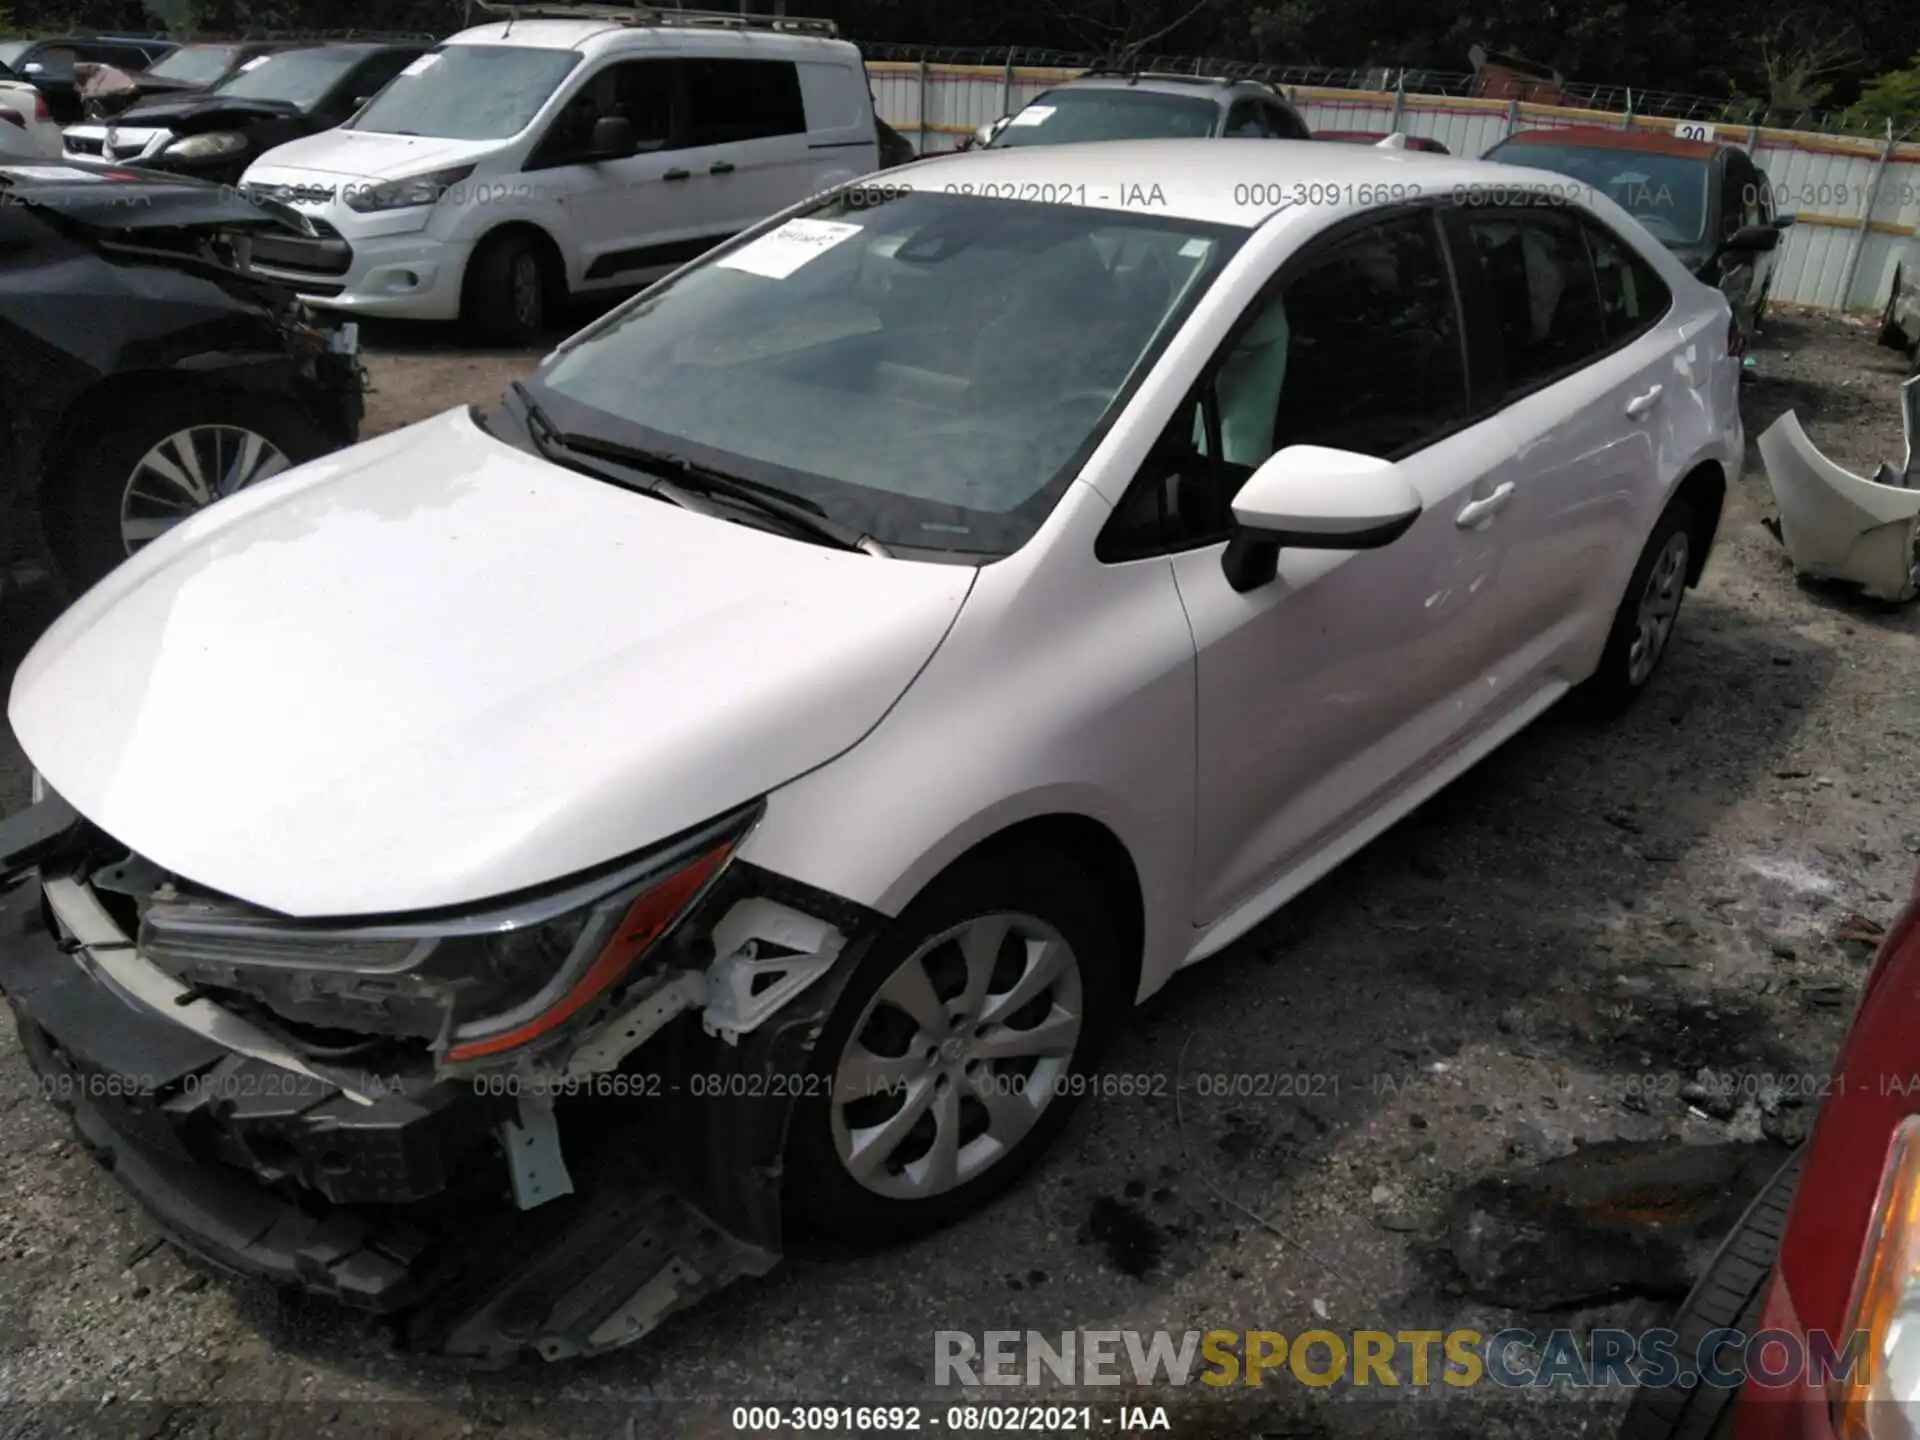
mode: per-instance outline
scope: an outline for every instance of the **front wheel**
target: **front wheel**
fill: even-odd
[[[1060,1131],[1076,1101],[1095,1087],[1094,1066],[1124,1004],[1119,950],[1100,889],[1079,866],[1049,850],[1023,846],[973,857],[946,874],[910,905],[858,964],[814,1048],[814,1085],[796,1107],[789,1135],[786,1200],[797,1229],[841,1241],[870,1244],[918,1235],[961,1217],[1013,1183]]]
[[[1639,559],[1614,620],[1598,669],[1586,685],[1586,695],[1602,710],[1622,709],[1645,688],[1668,651],[1687,589],[1693,561],[1692,514],[1685,500],[1675,499],[1661,516]]]
[[[507,230],[485,239],[472,255],[463,284],[461,318],[471,333],[482,342],[504,346],[521,346],[534,343],[548,326],[557,285],[545,251],[532,234]]]
[[[125,559],[208,505],[336,448],[315,423],[281,398],[239,390],[211,390],[132,404],[98,427],[100,433],[81,448],[70,471],[44,480],[44,499],[57,560],[75,592],[91,586]]]

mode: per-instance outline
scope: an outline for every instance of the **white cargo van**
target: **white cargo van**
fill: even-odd
[[[245,185],[294,206],[315,223],[315,236],[278,238],[255,249],[254,267],[322,307],[368,315],[466,321],[483,338],[507,344],[532,340],[570,292],[627,288],[648,281],[786,206],[879,167],[875,116],[862,57],[827,21],[710,12],[520,5],[516,17],[464,31],[416,61],[344,126],[270,150],[246,172]]]

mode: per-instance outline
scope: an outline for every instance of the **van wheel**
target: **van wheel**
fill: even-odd
[[[485,239],[470,260],[463,285],[461,320],[475,337],[489,344],[518,347],[533,344],[546,331],[560,285],[545,247],[525,232],[505,231]]]
[[[1119,949],[1099,887],[1080,867],[1051,850],[1024,845],[984,853],[960,863],[921,894],[858,962],[815,1045],[808,1084],[793,1111],[787,1146],[785,1204],[798,1232],[868,1246],[924,1233],[964,1216],[1013,1183],[1057,1135],[1083,1091],[1126,1001]]]
[[[79,449],[65,477],[50,475],[44,489],[50,541],[61,569],[75,593],[87,589],[132,554],[208,505],[337,448],[314,422],[281,398],[236,389],[162,396],[121,410]]]
[[[1602,716],[1623,710],[1647,685],[1668,651],[1688,584],[1693,548],[1692,513],[1685,499],[1675,499],[1661,515],[1638,561],[1613,622],[1599,667],[1580,689],[1588,710]]]

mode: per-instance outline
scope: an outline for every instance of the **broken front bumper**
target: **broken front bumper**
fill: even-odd
[[[766,1084],[766,1076],[798,1072],[838,985],[820,984],[750,1032],[716,1040],[687,1012],[620,1070],[556,1083],[537,1098],[502,1076],[469,1080],[369,1076],[316,1065],[164,975],[84,904],[90,893],[61,878],[60,845],[77,818],[54,797],[0,825],[0,885],[37,863],[51,878],[19,884],[0,906],[0,982],[44,1094],[69,1112],[85,1144],[179,1247],[232,1274],[300,1287],[390,1319],[404,1346],[496,1363],[533,1353],[552,1360],[616,1349],[733,1279],[769,1271],[781,1252],[779,1164],[793,1088]],[[527,1199],[528,1176],[504,1151],[540,1129],[566,1152],[556,1199]],[[715,895],[725,913],[737,913],[748,878]]]

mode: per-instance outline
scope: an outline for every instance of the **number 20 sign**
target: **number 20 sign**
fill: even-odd
[[[1676,138],[1697,142],[1712,143],[1715,133],[1712,125],[1703,122],[1685,121],[1676,124],[1674,130]]]

